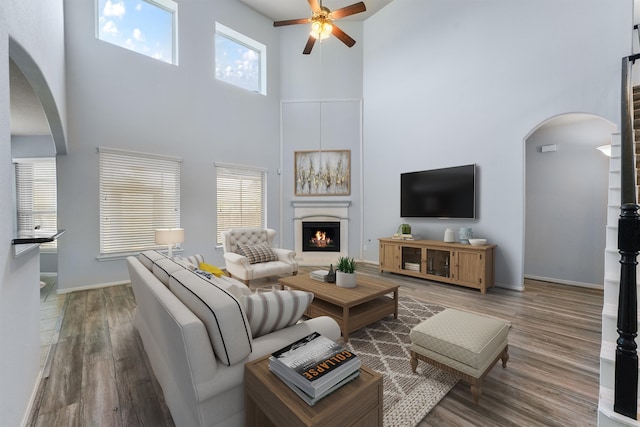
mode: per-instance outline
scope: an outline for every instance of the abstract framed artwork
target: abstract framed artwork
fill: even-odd
[[[317,151],[294,151],[295,178],[295,196],[327,196],[350,195],[350,150],[341,150]]]

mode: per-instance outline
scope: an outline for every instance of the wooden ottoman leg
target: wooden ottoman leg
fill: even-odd
[[[503,368],[506,368],[507,363],[509,359],[508,348],[508,344],[503,351],[502,354],[501,359]]]
[[[417,366],[418,362],[416,357],[416,353],[412,350],[410,352],[411,359],[410,357],[410,364],[413,372],[415,373],[416,371]]]

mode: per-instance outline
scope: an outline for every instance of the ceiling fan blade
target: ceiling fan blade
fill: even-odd
[[[310,6],[312,11],[315,13],[317,13],[321,11],[322,9],[320,4],[318,0],[308,0]]]
[[[274,22],[273,25],[275,27],[298,24],[306,24],[310,22],[310,18],[301,18],[299,19],[287,20]]]
[[[307,55],[310,54],[316,40],[317,39],[312,36],[309,36],[308,40],[303,51],[303,54]]]
[[[366,11],[366,7],[363,2],[359,2],[337,10],[331,11],[331,17],[335,20],[351,15],[359,13]]]
[[[340,40],[346,45],[349,47],[351,47],[357,42],[334,24],[332,30],[332,34]]]

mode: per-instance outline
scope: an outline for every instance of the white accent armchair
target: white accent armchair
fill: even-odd
[[[250,280],[260,278],[288,274],[296,275],[298,271],[298,264],[295,258],[295,251],[272,247],[272,243],[276,234],[275,230],[271,229],[249,228],[239,228],[222,232],[224,256],[227,271],[234,277],[249,285]],[[267,248],[272,254],[271,259],[266,261],[249,257],[243,253],[243,249],[257,247]]]

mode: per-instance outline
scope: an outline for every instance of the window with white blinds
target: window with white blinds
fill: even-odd
[[[55,157],[45,159],[15,159],[16,194],[17,216],[17,227],[19,232],[28,231],[39,229],[45,231],[57,231],[57,196],[56,163]],[[57,241],[41,244],[41,249],[57,249]]]
[[[100,254],[104,255],[133,253],[145,250],[164,247],[155,243],[155,228],[180,228],[180,189],[181,159],[179,158],[99,147],[100,208]]]
[[[232,228],[249,227],[255,227],[264,228],[266,207],[266,170],[232,165],[216,164],[217,210],[217,244],[222,245],[221,232]]]

